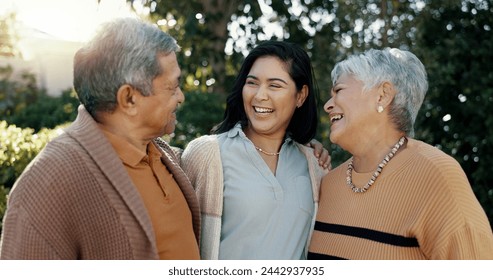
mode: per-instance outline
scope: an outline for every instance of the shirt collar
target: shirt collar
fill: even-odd
[[[233,138],[239,135],[239,136],[246,137],[244,133],[240,122],[238,122],[234,127],[229,130],[227,135],[228,135],[229,138]]]
[[[138,149],[129,142],[123,138],[107,130],[103,126],[99,126],[106,137],[122,161],[124,163],[130,166],[136,167],[141,161],[145,159],[147,155],[143,152]]]

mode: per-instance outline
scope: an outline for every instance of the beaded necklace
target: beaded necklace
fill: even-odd
[[[392,159],[395,154],[404,143],[406,139],[403,135],[399,140],[378,166],[376,170],[373,174],[369,181],[361,189],[355,186],[352,181],[352,172],[354,168],[353,163],[353,157],[348,164],[347,171],[347,177],[346,178],[347,184],[353,192],[358,193],[363,193],[367,191],[374,183],[388,162]]]

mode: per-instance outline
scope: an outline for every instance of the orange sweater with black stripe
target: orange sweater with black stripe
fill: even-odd
[[[418,140],[409,139],[407,146],[402,150],[387,164],[374,184],[364,193],[355,193],[347,186],[346,179],[347,162],[343,163],[324,177],[321,188],[319,209],[308,255],[308,259],[493,259],[493,238],[492,229],[484,211],[475,196],[464,172],[456,160],[434,147]],[[371,178],[371,173],[357,173],[353,171],[353,183],[357,186],[362,186]]]

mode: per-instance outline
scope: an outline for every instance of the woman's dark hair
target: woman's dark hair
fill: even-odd
[[[243,103],[242,92],[248,74],[252,66],[257,59],[261,57],[272,56],[278,58],[286,64],[290,76],[294,81],[299,92],[306,84],[308,87],[308,95],[302,106],[296,109],[291,119],[286,133],[294,140],[299,143],[305,144],[315,137],[316,131],[318,124],[318,89],[309,56],[300,46],[289,42],[281,41],[265,41],[256,46],[248,55],[244,61],[234,83],[232,91],[228,97],[223,121],[213,128],[212,133],[220,133],[228,131],[236,125],[236,123],[241,122],[242,127],[248,126],[248,122]]]

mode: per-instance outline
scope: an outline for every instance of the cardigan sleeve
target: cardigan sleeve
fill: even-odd
[[[218,259],[219,251],[221,228],[221,219],[223,207],[223,176],[222,165],[218,141],[215,135],[203,136],[194,140],[188,144],[182,155],[181,162],[182,168],[188,176],[197,194],[201,210],[202,225],[201,230],[200,254],[202,259]]]
[[[77,190],[77,186],[72,177],[65,175],[74,170],[81,171],[76,164],[68,167],[65,163],[67,159],[73,159],[73,151],[65,148],[63,155],[58,154],[62,151],[58,143],[49,143],[45,149],[28,165],[11,190],[8,197],[7,210],[5,214],[0,251],[0,259],[77,259],[77,251],[75,236],[76,226],[70,225],[76,218],[74,211],[73,195]]]
[[[319,199],[319,195],[320,187],[322,179],[328,172],[328,170],[324,169],[319,165],[318,160],[313,153],[313,149],[304,145],[297,143],[298,148],[302,151],[306,158],[308,163],[308,168],[310,175],[312,185],[312,189],[314,198],[314,202],[318,203]]]
[[[201,212],[218,216],[222,215],[223,178],[222,164],[220,155],[219,146],[214,134],[209,136],[203,136],[190,142],[182,154],[181,163],[183,169],[189,178],[197,194],[201,208]]]
[[[0,259],[5,260],[11,259],[12,260],[32,259],[55,260],[62,259],[62,258],[51,245],[37,229],[33,224],[30,215],[20,206],[16,207],[10,206],[12,208],[6,213],[4,227],[10,229],[4,231],[0,245]],[[74,254],[72,258],[76,257]]]

